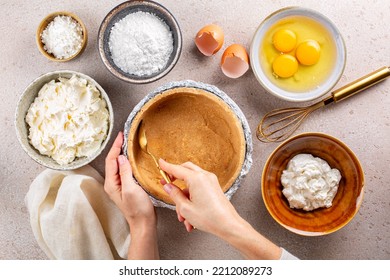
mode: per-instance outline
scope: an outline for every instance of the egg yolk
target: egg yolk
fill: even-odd
[[[318,42],[314,40],[308,40],[299,44],[296,50],[296,56],[299,62],[304,65],[308,66],[316,64],[318,62],[320,55],[320,46]]]
[[[287,53],[291,51],[295,48],[297,39],[296,34],[292,31],[288,29],[281,29],[274,34],[273,39],[273,43],[275,48],[279,51],[285,53]]]
[[[275,59],[272,66],[273,68],[274,73],[279,77],[283,78],[287,78],[292,76],[297,72],[298,68],[298,63],[297,59],[293,56],[288,54],[282,54]]]

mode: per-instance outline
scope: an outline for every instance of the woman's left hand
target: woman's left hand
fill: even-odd
[[[137,184],[135,182],[132,175],[132,170],[129,161],[124,155],[120,155],[123,142],[123,133],[120,131],[112,146],[106,158],[106,175],[104,187],[106,192],[122,212],[129,224],[141,222],[146,220],[155,221],[155,213],[153,205],[150,199],[144,190]]]
[[[123,142],[123,133],[119,132],[106,158],[105,166],[106,170],[106,175],[104,189],[109,196],[121,211],[129,224],[131,235],[131,241],[128,254],[128,259],[158,259],[159,257],[157,242],[157,220],[153,204],[145,191],[133,179],[131,166],[128,160],[124,155],[120,155]]]

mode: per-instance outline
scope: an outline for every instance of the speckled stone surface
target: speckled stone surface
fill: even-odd
[[[3,43],[0,58],[1,76],[0,90],[1,98],[0,123],[1,133],[0,150],[0,259],[45,259],[46,257],[37,245],[31,230],[24,198],[33,179],[44,169],[27,156],[17,141],[14,124],[14,115],[19,96],[32,80],[49,71],[69,69],[89,75],[103,87],[110,97],[115,113],[114,135],[121,130],[129,114],[135,105],[150,92],[169,82],[189,79],[215,85],[230,96],[242,110],[253,133],[262,115],[272,109],[292,105],[265,92],[250,71],[242,77],[236,80],[225,77],[218,66],[224,48],[233,43],[242,43],[249,49],[251,38],[259,23],[272,12],[280,8],[293,5],[300,5],[317,10],[331,19],[338,27],[344,37],[347,49],[347,62],[344,73],[337,88],[382,66],[389,66],[390,40],[388,23],[390,19],[390,2],[386,0],[346,1],[333,1],[262,1],[256,0],[238,1],[196,0],[183,1],[163,0],[159,1],[175,15],[181,27],[183,35],[183,52],[175,68],[161,80],[147,85],[130,85],[112,76],[100,60],[96,41],[99,25],[107,13],[122,1],[21,1],[3,0],[0,4],[3,14],[0,26],[0,37]],[[249,173],[231,200],[239,213],[264,235],[302,259],[390,259],[390,175],[388,171],[390,150],[390,79],[339,104],[331,105],[311,115],[298,132],[316,131],[326,133],[338,138],[350,147],[360,160],[365,173],[366,187],[363,203],[358,213],[350,223],[337,232],[321,237],[303,237],[290,232],[278,225],[267,212],[262,199],[260,189],[261,172],[267,158],[278,144],[264,144],[253,138],[253,164]],[[213,236],[199,231],[188,234],[177,220],[175,212],[165,208],[157,208],[160,255],[162,259],[242,259],[241,255],[227,244]],[[88,27],[89,40],[85,52],[77,59],[64,63],[50,62],[39,52],[35,42],[35,30],[44,16],[56,10],[68,10],[78,15]],[[205,57],[198,52],[193,42],[196,32],[207,23],[216,23],[225,30],[225,43],[222,50],[212,57]],[[104,159],[108,151],[108,146],[100,156],[91,164],[104,176]]]

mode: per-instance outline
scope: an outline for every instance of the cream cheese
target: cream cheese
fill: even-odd
[[[341,175],[338,169],[332,169],[326,161],[318,157],[314,157],[310,154],[298,154],[291,159],[287,165],[287,169],[283,171],[281,178],[281,182],[284,187],[282,191],[284,195],[287,199],[291,208],[302,209],[306,211],[310,211],[319,208],[324,207],[328,208],[332,206],[332,202],[337,192],[339,183],[341,179]]]
[[[109,123],[109,115],[106,104],[99,91],[95,86],[90,84],[84,79],[74,75],[70,79],[64,78],[53,80],[43,86],[28,111],[26,117],[26,121],[29,126],[29,136],[30,142],[42,155],[46,155],[53,158],[56,162],[62,165],[68,164],[78,157],[87,157],[95,153],[101,145],[107,134]]]

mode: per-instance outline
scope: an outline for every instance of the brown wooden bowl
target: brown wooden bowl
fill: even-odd
[[[328,135],[320,133],[304,133],[291,138],[282,143],[269,157],[263,169],[261,190],[265,205],[270,214],[280,225],[293,232],[301,235],[312,236],[316,236],[328,234],[337,231],[351,221],[357,212],[363,200],[364,186],[364,174],[358,159],[350,149],[343,143],[337,139]],[[325,160],[333,168],[337,168],[340,172],[342,176],[337,193],[330,208],[321,208],[311,211],[290,208],[287,200],[282,192],[281,176],[291,158],[300,153],[307,153]]]
[[[87,30],[85,25],[81,20],[79,17],[72,13],[64,11],[57,11],[59,12],[54,12],[48,15],[42,20],[37,29],[36,34],[36,42],[39,50],[44,56],[50,60],[57,62],[64,62],[69,61],[75,58],[81,54],[85,49],[87,44],[88,39]],[[68,16],[72,18],[80,24],[82,28],[83,32],[83,39],[82,46],[78,52],[71,56],[67,58],[63,59],[56,58],[54,55],[49,53],[44,49],[44,45],[41,39],[41,34],[43,31],[54,18],[59,15]]]

